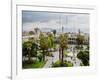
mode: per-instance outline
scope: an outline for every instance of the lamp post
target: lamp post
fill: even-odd
[[[52,53],[52,66],[53,64],[53,57],[54,57]]]

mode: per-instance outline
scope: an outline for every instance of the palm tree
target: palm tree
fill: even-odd
[[[61,64],[63,67],[64,59],[64,49],[67,48],[68,44],[67,46],[68,42],[68,41],[67,37],[68,39],[67,34],[61,34],[59,38],[59,42],[61,51],[62,56],[61,59]],[[60,54],[59,53],[59,55],[60,55]]]
[[[51,48],[55,47],[54,46],[54,36],[51,34],[49,34],[48,37],[48,46],[50,49],[51,51]]]
[[[40,47],[43,53],[43,61],[45,61],[45,58],[46,52],[48,49],[48,38],[42,33],[41,32],[39,36],[40,42]]]

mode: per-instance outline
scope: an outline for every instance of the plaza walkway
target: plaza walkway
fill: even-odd
[[[81,60],[80,60],[77,58],[77,54],[79,54],[77,53],[77,50],[74,50],[75,46],[71,46],[72,47],[72,49],[68,49],[69,52],[68,54],[70,55],[68,57],[64,57],[64,60],[72,62],[73,64],[76,67],[80,66],[81,63],[82,63]],[[54,63],[59,60],[59,51],[56,51],[56,52],[52,52],[53,55],[53,57],[46,56],[47,61],[44,67],[44,68],[49,68],[52,67],[52,63]],[[74,51],[73,50],[74,50]]]
[[[52,67],[52,63],[54,63],[59,60],[59,52],[57,51],[52,53],[53,55],[53,57],[50,57],[46,56],[46,61],[47,59],[46,65],[45,63],[44,68],[47,68]]]

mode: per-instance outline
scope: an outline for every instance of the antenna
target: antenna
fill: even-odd
[[[62,25],[62,34],[64,31],[64,27]]]

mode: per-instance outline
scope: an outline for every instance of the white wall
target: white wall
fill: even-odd
[[[11,23],[10,25],[11,21],[11,15],[10,17],[11,12],[10,14],[11,6],[11,1],[9,0],[1,0],[0,3],[0,80],[8,80],[8,76],[10,76],[10,61],[11,55],[10,57],[11,51],[10,51],[11,49]],[[99,32],[100,28],[99,29],[100,25],[100,21],[99,23],[100,19],[100,1],[98,0],[32,0],[34,1],[41,2],[54,3],[58,4],[57,3],[67,4],[71,4],[78,5],[76,4],[81,5],[92,5],[96,6],[98,11],[97,12],[97,22],[98,22],[96,27],[94,28],[97,28],[98,36],[98,48],[100,48],[100,36],[99,38],[100,30]],[[100,62],[99,62],[100,60],[100,54],[99,54],[98,55],[98,63],[99,65],[97,66],[100,67]],[[99,76],[90,76],[94,78],[91,79],[95,80],[93,79],[97,80],[97,77]],[[90,79],[88,76],[87,78],[83,78],[86,80]],[[64,79],[61,79],[62,80],[66,80],[66,78],[62,78]],[[100,71],[100,69],[98,68],[99,73]],[[54,79],[57,80],[57,78]],[[98,54],[99,52],[98,50]],[[48,78],[47,80],[49,80]],[[99,74],[100,76],[100,73]],[[59,79],[60,80],[60,77]]]

